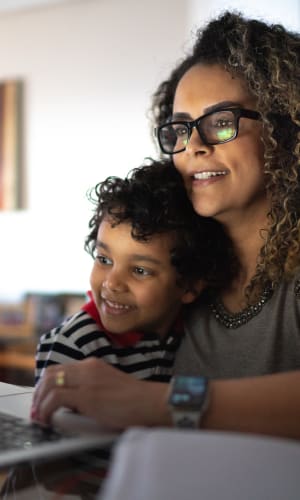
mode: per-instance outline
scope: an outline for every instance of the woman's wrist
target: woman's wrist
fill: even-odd
[[[146,426],[161,427],[168,427],[172,425],[172,420],[170,410],[168,405],[169,383],[146,382],[148,386],[147,391],[144,385],[143,388],[143,395],[142,399],[144,403],[143,407],[144,415],[143,421]]]

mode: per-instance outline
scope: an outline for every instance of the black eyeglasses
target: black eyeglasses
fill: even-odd
[[[192,134],[193,129],[195,127],[202,141],[206,145],[216,145],[225,143],[233,140],[237,137],[239,129],[239,121],[241,117],[256,120],[260,119],[260,113],[252,110],[238,108],[222,109],[205,114],[193,121],[171,121],[160,126],[155,129],[155,134],[158,140],[159,145],[163,153],[172,155],[181,152],[185,150]]]

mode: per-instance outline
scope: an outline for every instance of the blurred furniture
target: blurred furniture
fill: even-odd
[[[1,338],[0,347],[0,379],[2,382],[32,386],[34,385],[35,352],[36,348],[36,342],[32,340],[9,341],[4,341]]]
[[[19,303],[4,303],[0,304],[0,381],[19,385],[34,385],[35,350],[41,334],[60,324],[64,319],[80,309],[85,301],[85,294],[77,293],[48,294],[46,293],[27,293]]]
[[[300,477],[299,473],[300,455],[300,443],[291,440],[233,433],[204,431],[157,429],[153,430],[136,428],[126,432],[116,445],[108,478],[100,495],[99,500],[182,500],[300,500]]]

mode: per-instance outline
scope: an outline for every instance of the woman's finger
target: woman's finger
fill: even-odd
[[[77,381],[77,373],[76,366],[71,365],[57,365],[49,367],[45,370],[43,376],[38,383],[33,396],[32,408],[37,412],[41,403],[47,396],[51,392],[56,389],[67,387],[74,388],[78,386],[79,381]]]
[[[54,393],[54,395],[62,388],[77,389],[81,386],[87,387],[97,385],[101,380],[105,381],[111,372],[121,373],[101,360],[96,358],[89,358],[82,361],[61,365],[55,365],[47,367],[36,388],[33,397],[31,415],[34,420],[39,418],[41,404],[49,396],[47,395]],[[107,370],[109,374],[106,374]]]
[[[58,388],[49,392],[45,398],[41,402],[38,408],[37,414],[36,418],[40,423],[47,424],[51,423],[51,417],[56,410],[63,406],[70,409],[74,411],[80,412],[80,397],[78,397],[78,391],[74,388]]]

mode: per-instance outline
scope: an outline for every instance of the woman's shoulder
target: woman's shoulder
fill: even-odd
[[[288,280],[283,280],[278,286],[274,293],[276,299],[277,295],[283,303],[283,301],[288,305],[295,307],[300,307],[300,271],[293,275],[293,277]]]
[[[291,280],[280,283],[274,291],[268,293],[254,304],[237,313],[231,313],[225,309],[223,305],[215,300],[198,300],[191,309],[185,319],[185,336],[176,358],[175,368],[179,374],[183,369],[185,372],[202,373],[214,378],[228,378],[246,376],[255,376],[300,368],[300,276],[295,276]]]
[[[292,288],[294,296],[294,297],[300,301],[300,271],[297,273],[296,273],[292,281]]]

